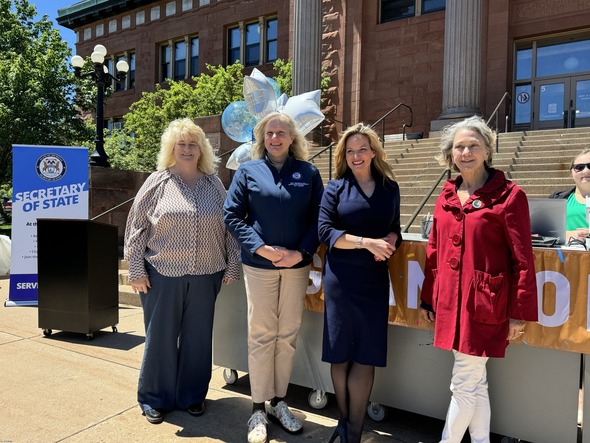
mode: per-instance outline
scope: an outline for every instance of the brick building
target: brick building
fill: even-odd
[[[323,67],[332,80],[323,102],[325,114],[345,123],[376,121],[400,102],[413,108],[414,121],[412,131],[428,134],[439,129],[453,119],[476,113],[491,116],[504,94],[509,94],[499,107],[498,126],[504,128],[504,117],[508,115],[509,129],[536,129],[590,125],[590,2],[577,0],[323,0],[319,9],[318,47],[308,47],[310,61],[317,50]],[[294,37],[298,8],[307,8],[304,0],[85,0],[58,11],[58,23],[77,32],[77,54],[87,57],[98,42],[108,48],[111,67],[122,57],[132,66],[127,82],[108,99],[105,114],[109,125],[116,124],[142,92],[153,90],[155,84],[167,78],[185,79],[204,71],[205,64],[225,65],[239,59],[248,71],[254,66],[271,76],[273,60],[294,58]],[[404,107],[385,119],[385,133],[399,133],[408,116]]]

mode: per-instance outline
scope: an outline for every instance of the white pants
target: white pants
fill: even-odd
[[[488,357],[473,356],[453,351],[455,356],[451,384],[452,396],[447,414],[445,426],[442,435],[441,443],[460,443],[468,427],[472,443],[490,443],[490,423],[491,413],[489,401],[486,367]]]
[[[290,269],[262,269],[243,265],[245,283],[248,305],[248,361],[252,400],[256,403],[261,403],[274,397],[282,397],[286,395],[291,375],[294,358],[297,335],[301,324],[306,290],[309,283],[309,265],[302,268]]]

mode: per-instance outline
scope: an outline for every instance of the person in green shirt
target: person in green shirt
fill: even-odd
[[[585,148],[573,159],[570,168],[573,179],[575,183],[574,187],[551,194],[549,198],[556,198],[567,199],[566,212],[566,235],[568,240],[572,237],[584,242],[589,232],[589,222],[586,216],[586,197],[590,195],[590,148]]]

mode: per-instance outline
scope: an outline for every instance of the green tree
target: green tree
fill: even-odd
[[[36,8],[26,0],[0,0],[0,184],[11,182],[12,151],[11,144],[69,145],[71,141],[91,138],[85,125],[77,116],[77,110],[73,100],[75,79],[73,73],[67,68],[71,51],[46,15],[40,21],[35,21]]]
[[[236,100],[243,100],[242,88],[243,84],[243,66],[237,62],[227,67],[207,65],[210,74],[203,73],[193,79],[194,85],[187,82],[168,80],[165,86],[157,84],[153,92],[144,92],[140,100],[132,104],[129,113],[124,116],[124,130],[112,131],[105,141],[105,149],[109,156],[112,167],[142,171],[154,171],[162,133],[171,120],[184,117],[193,118],[210,115],[221,114],[227,105]]]
[[[150,172],[155,169],[157,155],[159,151],[161,134],[171,120],[182,117],[195,118],[201,116],[221,114],[231,102],[243,100],[244,67],[238,62],[226,67],[206,65],[210,74],[203,73],[197,77],[193,77],[194,85],[183,81],[168,80],[165,86],[156,85],[154,92],[144,92],[140,100],[131,105],[129,113],[124,116],[124,129],[111,131],[105,142],[105,149],[109,156],[111,165],[116,168]],[[283,93],[292,96],[292,62],[278,59],[273,66],[277,74],[274,78]],[[321,86],[323,90],[327,88],[330,79],[323,76]]]

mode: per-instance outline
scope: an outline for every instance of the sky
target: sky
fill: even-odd
[[[38,13],[38,20],[44,15],[48,15],[50,20],[52,20],[54,24],[54,28],[58,30],[61,33],[62,37],[68,44],[72,50],[72,54],[75,54],[75,45],[76,37],[73,30],[58,25],[56,20],[57,16],[57,10],[63,8],[68,7],[80,1],[81,0],[29,0],[29,3],[35,5]]]

